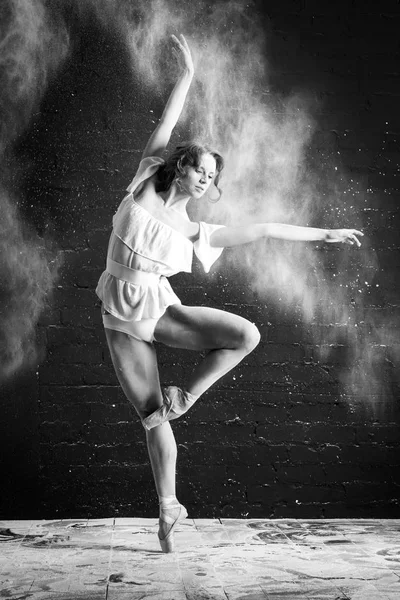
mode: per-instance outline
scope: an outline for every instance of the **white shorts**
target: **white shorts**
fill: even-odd
[[[110,329],[122,332],[132,336],[141,341],[154,342],[154,332],[156,325],[162,314],[156,318],[146,318],[139,320],[131,320],[129,321],[123,320],[111,314],[103,304],[102,309],[102,318],[104,327]],[[149,283],[159,282],[161,276],[154,273],[141,271],[133,269],[107,258],[107,271],[117,278],[130,283],[144,284]],[[180,302],[177,296],[173,294],[172,303]],[[170,304],[164,306],[166,310]]]
[[[104,314],[104,310],[103,308],[102,315],[103,324],[105,328],[122,332],[132,336],[137,339],[143,341],[150,342],[154,342],[154,330],[159,319],[152,319],[148,318],[137,321],[124,321],[110,314]]]

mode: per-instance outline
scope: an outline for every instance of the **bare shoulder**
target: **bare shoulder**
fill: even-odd
[[[155,174],[153,176],[141,183],[135,191],[133,197],[136,203],[143,205],[144,208],[150,208],[150,206],[154,206],[154,204],[157,200],[158,195],[156,191],[155,184]]]

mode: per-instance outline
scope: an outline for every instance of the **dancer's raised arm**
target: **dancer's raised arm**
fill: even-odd
[[[226,227],[216,230],[212,235],[210,239],[210,245],[213,247],[227,247],[240,245],[255,241],[262,238],[272,238],[296,241],[322,241],[330,243],[346,243],[352,245],[362,246],[357,237],[358,236],[363,236],[363,232],[353,229],[334,229],[330,230],[308,227],[295,226],[277,223],[263,223],[237,227]]]
[[[170,139],[173,130],[181,114],[185,101],[194,73],[193,63],[189,47],[183,35],[179,35],[179,40],[176,36],[172,35],[173,45],[172,51],[176,57],[181,68],[181,73],[168,100],[158,125],[151,136],[143,152],[142,159],[148,156],[161,156],[163,153]]]

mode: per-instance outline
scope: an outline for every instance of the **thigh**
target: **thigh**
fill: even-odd
[[[176,304],[169,307],[157,323],[155,331],[155,340],[173,347],[195,350],[209,350],[219,348],[233,349],[243,344],[246,339],[259,336],[255,326],[244,318],[222,310],[206,307],[192,307]]]
[[[125,333],[105,328],[105,333],[115,371],[122,388],[128,399],[133,405],[140,417],[143,418],[161,406],[162,400],[156,354],[154,346],[150,343],[139,340]]]

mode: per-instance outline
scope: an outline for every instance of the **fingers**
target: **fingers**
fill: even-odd
[[[171,35],[171,37],[173,44],[171,50],[173,54],[180,63],[182,59],[185,60],[184,56],[186,52],[185,48],[180,41],[175,35]]]
[[[185,38],[181,33],[179,37],[179,38],[173,34],[172,33],[171,38],[180,49],[190,52],[190,50],[187,42]]]
[[[364,235],[361,231],[357,230],[352,230],[351,233],[351,237],[359,248],[361,246],[361,242],[358,240],[357,236],[364,236]]]
[[[356,245],[359,247],[361,246],[361,242],[359,240],[357,236],[365,236],[361,231],[353,229],[344,229],[342,230],[337,230],[338,237],[337,241],[351,245]]]
[[[174,55],[177,59],[178,63],[182,68],[186,69],[193,74],[194,70],[193,62],[190,49],[185,38],[182,34],[179,35],[179,39],[176,35],[172,34],[171,39],[173,43],[172,51]]]
[[[180,38],[183,46],[185,47],[188,52],[190,52],[189,46],[186,40],[186,39],[183,34],[180,34]]]
[[[359,240],[357,236],[364,236],[364,235],[361,231],[353,229],[348,229],[350,230],[342,230],[343,238],[343,242],[352,245],[356,244],[358,248],[359,247],[361,246],[361,242]]]
[[[348,243],[351,243],[349,244],[354,245],[354,242],[359,248],[361,245],[361,244],[354,232],[357,230],[352,230],[348,238]],[[357,232],[359,236],[360,235],[364,235],[360,232]]]
[[[178,40],[178,37],[172,34],[171,38],[175,45],[182,53],[187,55],[187,56],[191,57],[191,52],[188,44],[185,38],[181,33]]]

